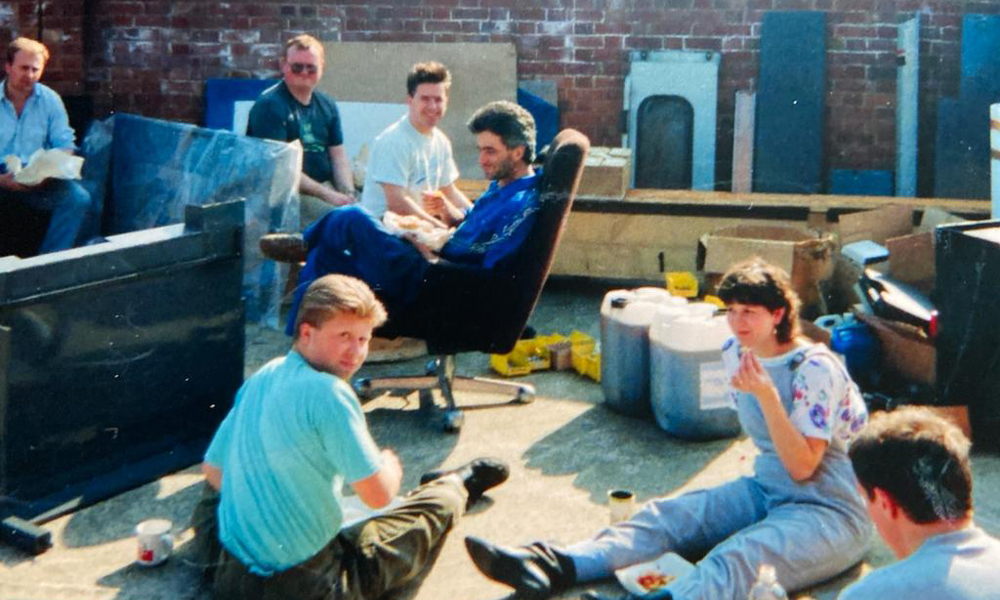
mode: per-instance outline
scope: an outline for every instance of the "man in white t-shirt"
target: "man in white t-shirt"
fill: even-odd
[[[361,203],[371,214],[380,219],[387,210],[403,215],[413,215],[439,226],[451,226],[460,221],[471,204],[468,199],[455,185],[459,174],[453,158],[450,141],[437,126],[446,113],[451,78],[446,66],[436,62],[425,62],[413,65],[407,77],[407,114],[376,137],[371,148]]]

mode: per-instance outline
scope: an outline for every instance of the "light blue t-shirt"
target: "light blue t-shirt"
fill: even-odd
[[[25,165],[36,150],[43,149],[75,149],[73,129],[69,125],[67,113],[61,98],[55,91],[41,83],[36,83],[32,93],[29,97],[19,118],[12,103],[6,96],[6,79],[3,83],[3,92],[0,96],[0,159],[11,154],[17,155]]]
[[[222,469],[222,492],[218,513],[220,542],[252,572],[266,577],[305,561],[329,543],[339,531],[342,522],[341,491],[344,482],[353,483],[373,475],[380,468],[380,452],[369,433],[361,406],[349,385],[334,375],[316,371],[295,350],[268,363],[245,382],[238,392],[233,408],[223,421],[205,455],[205,461]]]
[[[1000,540],[991,537],[977,527],[973,526],[961,530],[938,535],[928,539],[912,554],[903,560],[872,572],[844,590],[837,600],[895,599],[974,600],[1000,600]]]

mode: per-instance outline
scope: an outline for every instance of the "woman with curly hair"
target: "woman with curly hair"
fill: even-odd
[[[867,422],[867,410],[858,389],[839,360],[824,346],[802,338],[798,326],[799,301],[784,271],[759,259],[753,259],[733,266],[722,278],[718,295],[726,303],[728,323],[733,335],[722,347],[723,364],[730,379],[730,395],[743,429],[759,450],[753,474],[713,488],[692,492],[673,499],[652,499],[629,520],[610,526],[590,540],[561,548],[541,541],[520,548],[503,547],[478,538],[466,538],[467,549],[479,569],[490,577],[515,588],[519,597],[541,599],[574,584],[608,577],[617,569],[650,560],[669,550],[697,562],[696,569],[643,598],[705,599],[746,598],[762,564],[774,565],[779,581],[791,591],[814,585],[849,568],[863,557],[873,530],[847,454],[847,445]]]

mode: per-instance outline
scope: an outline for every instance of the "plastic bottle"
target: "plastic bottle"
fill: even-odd
[[[787,600],[788,596],[783,587],[778,583],[774,566],[769,564],[761,564],[758,573],[758,577],[749,594],[748,600]]]
[[[877,338],[867,324],[858,320],[851,314],[842,319],[841,323],[834,327],[831,334],[831,349],[845,357],[846,366],[853,379],[863,386],[877,383],[878,370],[880,359],[880,350]]]

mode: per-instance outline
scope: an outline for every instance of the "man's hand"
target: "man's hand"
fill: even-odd
[[[13,173],[7,173],[0,176],[0,189],[13,192],[26,192],[32,190],[33,188],[15,181]]]
[[[353,196],[343,193],[323,185],[324,192],[322,199],[328,203],[335,206],[342,206],[354,204],[356,200]]]
[[[423,191],[422,194],[423,209],[440,220],[445,210],[445,200],[443,195],[440,191],[434,190]]]
[[[402,233],[403,240],[404,239],[412,244],[428,262],[434,263],[439,260],[439,255],[428,246],[419,241],[415,233],[409,232]]]

